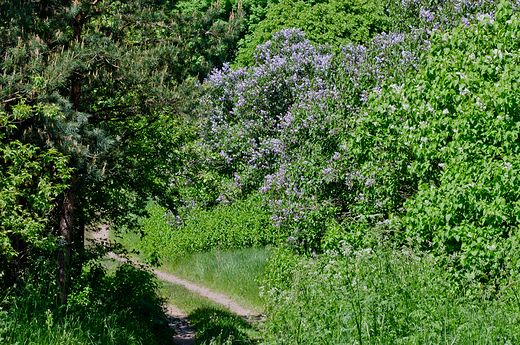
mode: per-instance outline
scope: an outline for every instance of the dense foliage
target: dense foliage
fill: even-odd
[[[134,267],[128,264],[120,265],[109,273],[96,261],[87,261],[72,288],[68,307],[57,307],[55,300],[56,281],[51,273],[54,264],[49,258],[40,259],[39,269],[48,274],[2,296],[0,311],[0,342],[7,344],[27,343],[36,344],[115,344],[171,344],[172,330],[168,327],[169,322],[161,309],[162,299],[157,296],[157,285],[152,274]]]
[[[179,187],[181,200],[186,204],[209,205],[245,197],[253,191],[261,192],[270,207],[274,223],[294,232],[291,242],[306,249],[317,249],[328,220],[333,215],[340,222],[362,215],[382,214],[384,218],[401,209],[406,196],[385,203],[366,199],[361,191],[373,185],[373,178],[364,174],[358,166],[363,158],[355,156],[355,141],[364,139],[360,136],[356,137],[360,119],[367,106],[368,94],[384,83],[401,83],[416,72],[423,62],[421,56],[423,51],[430,48],[429,35],[441,29],[474,19],[476,13],[490,5],[484,2],[454,10],[455,3],[446,3],[444,7],[431,6],[431,17],[439,18],[437,22],[409,18],[409,24],[418,26],[409,33],[380,34],[364,46],[347,45],[336,55],[329,47],[313,45],[299,29],[287,29],[276,33],[270,41],[256,48],[257,66],[233,70],[228,66],[210,73],[205,84],[205,93],[199,111],[202,117],[199,144],[195,146],[198,157],[185,164],[191,168],[177,173],[173,181]],[[427,11],[427,7],[418,7],[410,3],[406,7],[410,13]]]
[[[519,216],[518,162],[519,142],[518,53],[518,17],[511,15],[511,8],[499,7],[494,19],[483,15],[475,25],[458,28],[434,37],[425,67],[415,76],[404,81],[402,85],[386,85],[370,102],[370,111],[360,120],[362,124],[354,135],[360,142],[359,151],[363,150],[362,172],[374,179],[375,189],[363,191],[369,200],[395,199],[408,192],[411,196],[403,206],[407,215],[400,219],[406,239],[423,248],[448,255],[458,253],[452,260],[456,270],[463,268],[473,278],[491,279],[500,274],[512,245],[517,241]]]
[[[282,229],[275,227],[272,223],[268,209],[263,204],[261,196],[256,195],[244,200],[239,200],[231,204],[223,204],[213,208],[198,207],[181,210],[181,214],[176,216],[167,209],[151,202],[148,206],[149,218],[141,218],[139,222],[141,235],[133,233],[134,229],[126,229],[123,236],[125,243],[128,248],[139,252],[144,260],[151,263],[166,262],[176,262],[189,253],[209,251],[213,249],[224,250],[232,248],[257,248],[271,244],[278,245],[282,239],[287,239],[288,233],[281,233]]]
[[[254,54],[257,46],[264,43],[272,38],[273,34],[283,29],[297,28],[306,33],[306,37],[315,44],[328,44],[337,48],[352,42],[358,43],[365,42],[378,33],[388,31],[390,18],[385,12],[383,5],[380,1],[346,0],[314,1],[290,0],[282,0],[277,3],[272,3],[267,6],[265,18],[255,26],[246,46],[241,49],[237,57],[237,62],[242,65],[250,65],[255,63]]]
[[[165,2],[124,1],[64,1],[2,2],[0,16],[0,63],[4,72],[0,79],[0,111],[7,121],[17,121],[16,126],[2,127],[2,153],[8,156],[12,153],[3,150],[5,144],[12,148],[20,141],[19,152],[35,148],[33,153],[27,152],[26,164],[38,159],[30,157],[40,153],[49,166],[31,171],[41,183],[40,187],[29,188],[10,194],[5,203],[20,202],[15,206],[32,217],[34,203],[40,218],[46,218],[46,231],[39,231],[38,236],[19,236],[24,223],[5,223],[2,215],[2,237],[5,249],[13,249],[12,242],[23,240],[10,260],[0,267],[0,271],[16,276],[17,256],[26,258],[36,242],[50,239],[60,244],[59,269],[62,302],[66,301],[67,289],[70,279],[71,260],[75,252],[81,254],[85,228],[109,219],[115,225],[135,223],[135,214],[143,215],[148,198],[157,195],[164,204],[172,203],[165,191],[172,166],[178,163],[173,152],[185,136],[182,129],[182,124],[197,92],[197,76],[210,70],[226,50],[226,42],[233,37],[240,22],[240,15],[233,16],[226,25],[215,20],[221,14],[216,6],[206,13],[185,14],[165,11]],[[22,164],[5,155],[5,168],[9,169]],[[47,180],[57,185],[46,188]],[[51,170],[53,158],[57,167]]]
[[[160,301],[155,294],[156,286],[150,276],[128,266],[118,270],[113,277],[108,277],[98,263],[90,263],[84,247],[84,231],[102,221],[116,225],[135,224],[136,216],[146,214],[145,205],[153,195],[162,203],[171,205],[172,196],[166,193],[171,167],[178,163],[175,150],[191,133],[184,125],[198,91],[197,77],[202,78],[215,66],[225,60],[241,20],[241,13],[234,13],[225,24],[218,20],[221,13],[218,5],[203,13],[179,13],[166,1],[66,1],[42,1],[33,2],[5,1],[0,3],[0,131],[0,273],[2,277],[0,334],[1,342],[38,341],[45,343],[161,343],[165,338],[158,335],[168,324],[161,318]]]
[[[115,310],[132,309],[156,289],[152,281],[129,268],[121,268],[114,282],[98,265],[86,260],[82,237],[86,228],[106,220],[119,229],[141,230],[143,238],[139,249],[153,264],[193,252],[281,244],[268,266],[264,290],[270,315],[266,336],[271,343],[363,343],[517,342],[517,310],[512,308],[520,265],[518,227],[520,219],[519,34],[518,3],[481,1],[338,0],[194,1],[43,1],[31,2],[1,2],[0,7],[0,155],[0,273],[6,286],[17,283],[2,322],[18,315],[17,305],[57,260],[60,281],[48,280],[48,297],[60,286],[60,300],[66,305],[70,282],[70,308],[91,308],[96,314],[108,295]],[[37,309],[33,319],[52,327],[52,317]],[[111,295],[127,288],[134,307]],[[132,276],[143,283],[144,295],[128,281]],[[10,338],[11,323],[0,336]],[[45,309],[54,310],[49,297]],[[161,303],[154,297],[147,304]],[[151,219],[140,218],[149,211]]]
[[[436,343],[450,341],[465,343],[514,342],[518,334],[515,304],[518,269],[518,195],[516,166],[519,136],[518,118],[517,54],[518,18],[510,4],[502,3],[492,15],[480,14],[475,24],[463,25],[433,35],[430,48],[423,56],[420,71],[400,80],[388,80],[371,94],[365,107],[356,118],[356,127],[345,137],[346,151],[363,178],[354,190],[356,197],[350,208],[360,216],[347,222],[330,224],[321,245],[330,249],[314,258],[306,258],[283,251],[272,258],[266,281],[267,300],[271,311],[270,335],[274,343],[343,343],[347,342]],[[429,257],[410,250],[397,249],[396,245],[428,252]],[[386,253],[386,240],[394,244]]]
[[[18,269],[23,263],[16,259],[19,252],[24,252],[23,261],[26,262],[34,259],[33,255],[25,249],[23,243],[29,243],[41,249],[49,246],[54,247],[56,241],[46,236],[48,216],[48,212],[52,209],[52,202],[66,187],[66,183],[71,173],[71,169],[67,167],[67,159],[53,149],[43,150],[33,145],[11,139],[12,132],[16,131],[18,124],[32,116],[49,117],[56,116],[56,109],[52,107],[33,107],[26,105],[23,101],[19,104],[15,105],[12,114],[0,113],[1,128],[0,135],[0,163],[2,168],[0,172],[0,260],[2,267],[11,267],[7,272],[12,273],[5,276],[6,270],[0,272],[4,286],[17,281]]]

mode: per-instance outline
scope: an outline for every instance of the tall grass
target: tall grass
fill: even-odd
[[[258,311],[262,311],[264,302],[260,295],[260,287],[266,264],[268,258],[273,251],[269,248],[243,248],[243,249],[221,250],[213,250],[209,252],[199,253],[191,253],[185,256],[165,263],[161,269],[183,278],[203,285],[224,293],[235,299],[239,303],[247,307]]]
[[[520,342],[520,305],[517,299],[520,289],[511,276],[511,282],[496,290],[480,290],[480,285],[476,283],[461,287],[454,284],[445,270],[431,258],[411,252],[381,248],[372,250],[355,251],[345,246],[342,251],[330,251],[316,258],[291,257],[291,253],[282,251],[272,257],[265,292],[268,303],[267,344],[488,344],[514,344]]]
[[[152,333],[153,329],[146,320],[139,319],[127,311],[108,310],[104,312],[85,310],[58,310],[35,305],[35,301],[18,299],[15,305],[11,306],[8,311],[4,310],[0,312],[0,344],[40,344],[44,345],[93,344],[166,344],[167,338]]]
[[[129,265],[119,265],[109,275],[98,262],[85,262],[81,274],[75,276],[68,306],[60,306],[56,305],[55,286],[50,282],[43,282],[33,279],[27,279],[9,293],[0,306],[0,344],[115,344],[169,344],[173,334],[161,309],[163,300],[156,294],[156,285],[153,275]],[[46,280],[45,275],[39,279]]]

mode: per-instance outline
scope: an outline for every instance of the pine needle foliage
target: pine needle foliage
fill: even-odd
[[[83,243],[82,233],[85,226],[99,220],[112,219],[116,224],[133,221],[127,214],[143,212],[146,200],[161,191],[167,181],[167,162],[156,166],[154,162],[175,160],[172,154],[179,137],[176,130],[194,103],[198,85],[197,79],[216,64],[240,24],[241,13],[234,13],[226,25],[214,20],[220,12],[216,5],[205,13],[182,14],[165,10],[166,4],[160,1],[61,0],[57,1],[43,0],[35,2],[4,1],[0,6],[0,111],[11,117],[21,102],[30,107],[51,107],[54,116],[44,116],[37,110],[19,122],[17,128],[11,128],[9,136],[1,139],[3,143],[16,140],[43,150],[51,150],[67,157],[69,167],[74,169],[65,192],[48,212],[53,218],[54,233],[62,236],[65,261],[69,260],[72,242]]]

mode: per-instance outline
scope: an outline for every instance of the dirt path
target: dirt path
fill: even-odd
[[[199,286],[191,282],[167,273],[149,267],[150,270],[161,280],[183,286],[189,290],[228,308],[232,312],[242,317],[248,321],[259,320],[261,315],[243,307],[226,295],[212,290],[206,287]],[[194,333],[193,328],[187,319],[187,315],[173,305],[166,305],[167,315],[171,317],[173,321],[171,325],[178,334],[175,338],[175,342],[180,345],[189,345],[194,344]],[[108,241],[108,226],[102,225],[99,230],[88,235],[97,242]],[[109,253],[108,256],[113,259],[120,261],[126,260],[113,253]],[[174,322],[179,319],[181,322]]]
[[[175,330],[176,334],[173,340],[175,344],[180,345],[195,345],[195,333],[193,327],[187,318],[187,315],[175,306],[171,305],[166,305],[165,307],[166,311],[165,312],[168,317],[170,322],[169,326]]]

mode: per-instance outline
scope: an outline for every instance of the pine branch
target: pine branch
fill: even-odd
[[[136,105],[126,105],[122,106],[115,106],[102,108],[93,112],[89,113],[94,116],[98,114],[107,112],[112,111],[118,111],[131,108],[134,107],[138,106]]]
[[[171,41],[179,41],[176,39],[152,39],[150,40],[146,40],[142,42],[134,43],[133,42],[132,46],[141,46],[150,44],[155,43]]]
[[[2,101],[1,104],[8,103],[15,100],[19,99],[19,97],[16,97],[12,98]]]

